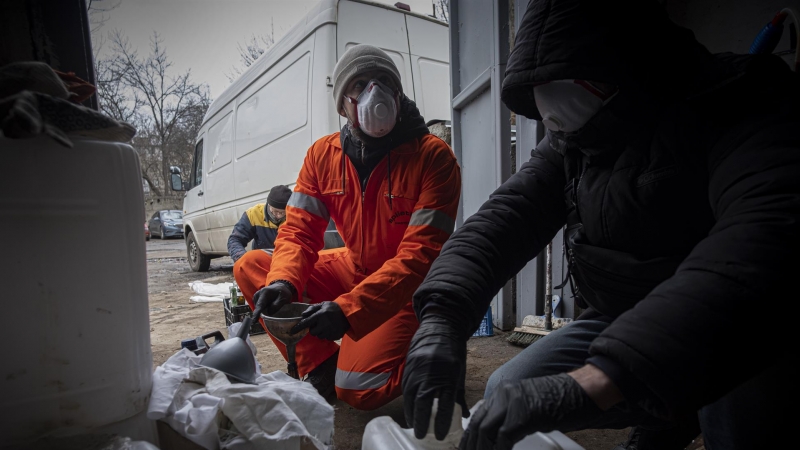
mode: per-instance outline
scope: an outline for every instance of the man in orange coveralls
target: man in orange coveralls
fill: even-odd
[[[453,230],[461,188],[460,168],[448,144],[430,133],[414,102],[404,96],[398,68],[384,51],[369,45],[356,45],[344,53],[335,66],[333,95],[338,113],[349,120],[341,131],[318,139],[308,151],[286,210],[286,221],[279,231],[272,257],[264,252],[249,252],[236,262],[233,275],[251,307],[268,315],[289,302],[303,301],[316,304],[305,312],[295,330],[309,329],[309,334],[297,344],[298,373],[331,402],[334,394],[357,409],[375,409],[401,395],[401,379],[409,343],[419,325],[410,300]],[[323,250],[324,233],[331,217],[343,239],[345,248]],[[285,346],[272,339],[286,358]]]

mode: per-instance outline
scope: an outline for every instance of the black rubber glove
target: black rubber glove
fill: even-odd
[[[260,314],[271,315],[278,311],[281,307],[291,302],[294,296],[293,290],[287,282],[277,281],[258,290],[253,297],[253,301],[255,305],[253,316],[255,320],[260,319]]]
[[[424,317],[411,341],[406,361],[402,382],[405,415],[407,426],[413,427],[416,438],[421,439],[427,434],[434,397],[439,399],[434,425],[434,435],[439,440],[443,440],[446,436],[451,423],[454,406],[456,402],[461,405],[463,417],[470,417],[465,398],[466,342],[450,321],[442,317],[429,315]]]
[[[560,374],[504,383],[497,387],[490,398],[486,399],[475,412],[461,440],[459,450],[510,450],[516,442],[533,433],[557,430],[564,432],[582,429],[591,424],[603,413],[574,379],[565,373]]]
[[[338,304],[332,301],[328,301],[312,305],[301,314],[302,320],[295,325],[290,331],[290,334],[295,334],[305,328],[309,328],[309,334],[319,338],[334,341],[342,338],[346,332],[350,327],[348,320]]]

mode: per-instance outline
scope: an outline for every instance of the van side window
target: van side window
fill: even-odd
[[[192,179],[192,187],[200,185],[202,181],[202,171],[203,149],[203,140],[200,140],[197,144],[195,149],[193,170]]]

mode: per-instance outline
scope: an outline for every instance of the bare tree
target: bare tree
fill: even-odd
[[[242,73],[245,69],[249,67],[271,47],[275,43],[274,26],[272,18],[270,31],[267,35],[259,34],[257,37],[254,33],[244,44],[238,42],[237,47],[240,59],[240,65],[232,67],[230,71],[226,76],[230,82],[235,81]]]
[[[160,153],[156,154],[157,145],[153,145],[153,136],[148,117],[142,113],[144,102],[138,92],[130,89],[122,81],[122,75],[114,68],[112,59],[98,59],[96,63],[96,92],[100,109],[105,114],[117,120],[126,122],[136,127],[137,132],[131,144],[139,155],[141,168],[142,178],[146,181],[151,192],[160,198],[163,194],[160,177],[161,170]]]
[[[116,2],[112,0],[86,0],[87,7],[91,29],[91,33],[97,33],[107,21],[109,18],[107,13],[119,7],[121,0],[116,0]]]
[[[137,134],[134,138],[132,144],[139,156],[142,176],[149,188],[150,192],[156,197],[163,197],[167,187],[162,183],[161,172],[163,154],[158,143],[158,137],[153,131],[151,127],[139,125]]]
[[[449,24],[449,8],[450,0],[435,0],[433,5],[434,11],[434,16],[438,19],[443,21]]]
[[[127,122],[137,126],[141,120],[140,108],[144,106],[144,102],[137,91],[133,91],[127,88],[122,82],[122,73],[118,72],[115,68],[111,59],[96,59],[96,93],[100,101],[100,108],[103,113],[117,120]]]
[[[132,144],[139,154],[142,167],[142,176],[153,193],[159,197],[168,192],[171,165],[178,165],[187,171],[191,166],[194,139],[210,102],[207,86],[194,83],[191,79],[190,71],[173,76],[170,69],[172,65],[167,55],[162,41],[155,32],[151,40],[150,53],[141,57],[121,32],[111,32],[112,55],[108,58],[97,62],[98,94],[102,110],[111,117],[131,123],[138,128]]]
[[[142,177],[147,183],[150,190],[159,198],[163,195],[160,185],[160,176],[161,166],[159,156],[153,154],[152,135],[150,128],[150,122],[142,110],[145,103],[138,91],[130,89],[122,80],[122,75],[116,67],[113,60],[109,58],[100,58],[96,56],[95,61],[96,85],[98,101],[101,112],[116,120],[126,122],[136,127],[137,131],[132,143],[140,158]]]
[[[210,98],[207,96],[201,98],[199,102],[193,104],[187,107],[186,110],[173,133],[171,147],[174,150],[170,152],[170,163],[171,165],[180,167],[182,173],[187,174],[191,173],[192,165],[194,154],[194,145],[201,128],[205,114],[210,104]]]

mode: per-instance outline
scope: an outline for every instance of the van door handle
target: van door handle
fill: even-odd
[[[203,191],[199,191],[197,195],[199,196],[203,196],[204,194],[204,192]]]

